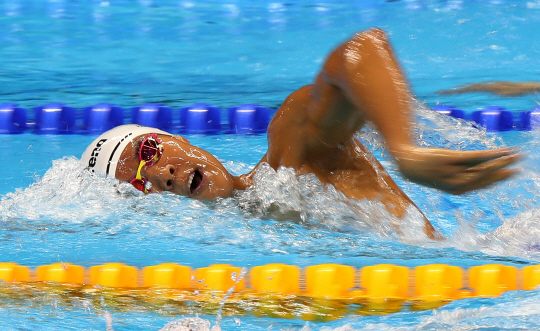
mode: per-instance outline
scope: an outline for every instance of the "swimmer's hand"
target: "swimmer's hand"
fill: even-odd
[[[453,151],[444,149],[412,147],[407,147],[391,153],[398,163],[400,170],[405,177],[414,182],[453,194],[460,194],[485,187],[495,182],[503,180],[517,173],[519,169],[504,169],[514,163],[522,157],[511,148],[505,148],[482,151]]]

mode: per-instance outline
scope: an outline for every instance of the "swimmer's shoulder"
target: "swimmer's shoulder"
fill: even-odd
[[[285,125],[290,129],[293,126],[301,125],[305,120],[306,111],[309,106],[311,89],[312,85],[305,85],[289,95],[275,113],[268,127],[268,134],[271,135]]]

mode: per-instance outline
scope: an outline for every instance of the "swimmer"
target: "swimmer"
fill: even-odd
[[[513,97],[522,96],[528,94],[540,92],[540,83],[532,81],[530,82],[519,82],[497,81],[486,81],[488,82],[473,83],[461,85],[453,89],[436,91],[438,94],[447,95],[480,92],[485,92],[495,94],[504,97]]]
[[[371,199],[381,201],[392,214],[403,218],[408,207],[414,204],[392,179],[382,166],[353,135],[368,122],[373,123],[384,138],[389,152],[397,163],[402,174],[411,181],[454,194],[459,194],[484,187],[513,175],[517,170],[506,168],[518,159],[519,155],[509,148],[481,151],[456,151],[434,148],[422,148],[414,145],[411,92],[384,31],[374,28],[357,34],[331,52],[313,84],[302,87],[288,96],[274,116],[268,128],[268,150],[258,165],[249,173],[238,177],[232,176],[213,155],[198,147],[191,145],[187,139],[155,129],[133,125],[118,127],[101,135],[86,150],[81,159],[91,171],[102,173],[133,184],[136,188],[146,193],[168,191],[193,198],[205,200],[231,196],[234,190],[243,190],[252,185],[252,177],[261,163],[268,163],[272,168],[287,167],[295,169],[297,175],[315,174],[322,183],[332,185],[350,199]],[[431,237],[435,236],[433,226],[425,218],[425,231]]]

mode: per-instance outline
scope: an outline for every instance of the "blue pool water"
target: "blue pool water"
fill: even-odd
[[[152,101],[176,108],[203,101],[223,108],[248,102],[276,108],[292,90],[311,82],[328,51],[355,31],[376,25],[387,30],[418,99],[430,105],[450,103],[470,111],[495,103],[517,112],[536,106],[537,94],[518,98],[500,98],[482,94],[439,96],[435,91],[473,81],[490,80],[538,80],[540,3],[536,1],[302,1],[294,2],[231,0],[198,2],[184,1],[6,1],[0,1],[0,59],[0,102],[15,102],[26,108],[59,101],[77,108],[108,101],[128,108]],[[539,187],[538,132],[510,132],[491,136],[465,123],[432,114],[418,105],[419,125],[418,134],[420,144],[465,149],[516,146],[528,155],[519,165],[524,169],[518,178],[478,192],[455,197],[403,181],[374,132],[368,129],[359,134],[404,189],[448,240],[434,243],[423,236],[413,215],[402,222],[408,230],[400,237],[386,224],[373,224],[369,218],[386,210],[376,203],[352,203],[308,176],[297,178],[289,171],[264,169],[257,175],[256,186],[229,199],[205,203],[167,194],[142,196],[128,185],[86,174],[77,159],[95,136],[41,136],[30,134],[0,136],[2,169],[0,180],[0,261],[12,261],[31,267],[57,262],[68,262],[85,266],[118,261],[138,267],[173,261],[196,268],[224,262],[245,268],[278,261],[302,267],[331,262],[361,267],[385,262],[411,267],[431,263],[444,263],[465,267],[496,262],[520,267],[538,263],[540,257],[539,202],[535,194]],[[330,322],[310,323],[297,319],[259,318],[224,313],[223,320],[214,312],[155,307],[138,302],[120,304],[53,294],[27,297],[3,295],[0,299],[0,330],[159,330],[169,323],[192,318],[204,331],[220,322],[221,330],[492,330],[539,329],[540,293],[517,291],[498,298],[459,300],[435,310],[402,312],[383,316],[346,316]],[[234,175],[248,172],[267,150],[265,136],[192,136],[189,140],[217,155]],[[270,212],[275,209],[300,214],[301,218],[279,220]]]

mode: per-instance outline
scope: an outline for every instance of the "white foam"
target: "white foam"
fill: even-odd
[[[197,317],[188,317],[190,318],[185,318],[175,321],[169,323],[163,327],[160,331],[220,331],[219,326],[216,330],[215,328],[210,329],[210,325],[211,325],[210,321]]]

